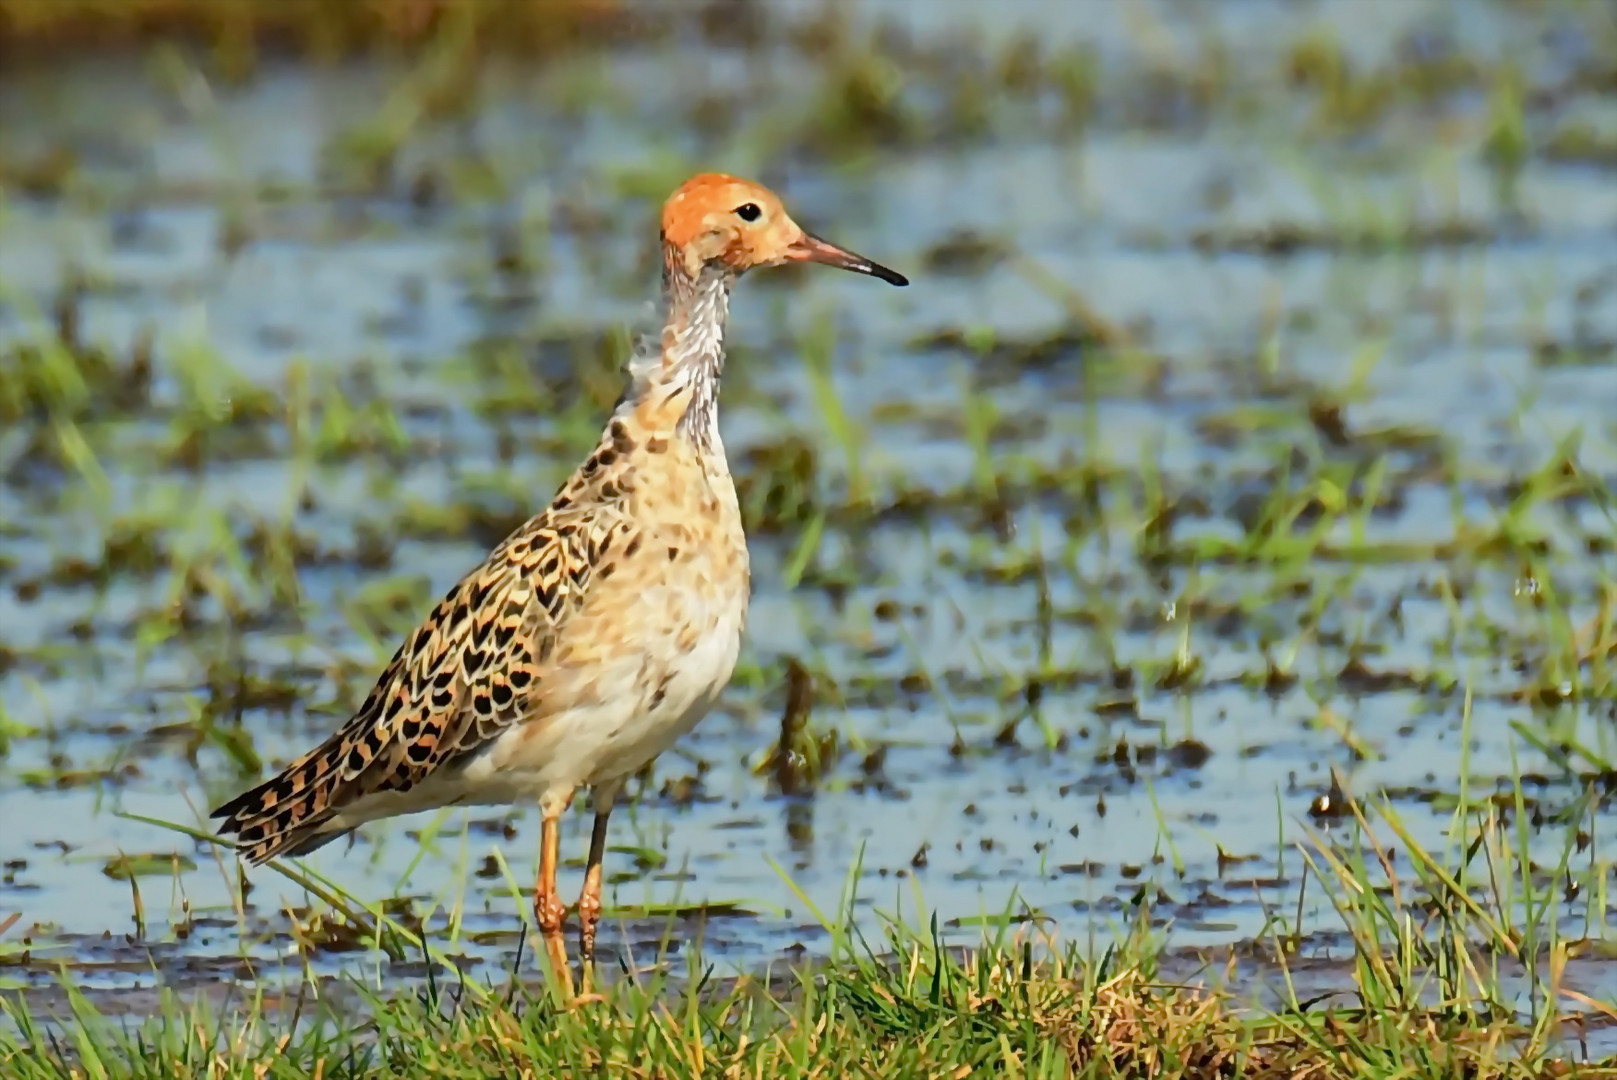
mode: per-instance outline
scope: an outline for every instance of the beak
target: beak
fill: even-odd
[[[811,234],[805,232],[787,248],[785,258],[790,261],[812,261],[874,277],[896,286],[907,286],[908,279],[897,272],[854,253],[834,245]]]

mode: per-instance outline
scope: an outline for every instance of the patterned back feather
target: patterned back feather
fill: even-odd
[[[517,722],[546,712],[544,670],[571,615],[579,609],[593,578],[611,573],[614,546],[627,550],[632,521],[621,505],[635,486],[626,453],[635,443],[623,417],[613,420],[602,442],[547,507],[508,536],[481,565],[456,584],[401,645],[354,716],[322,744],[289,764],[282,772],[213,810],[221,835],[235,835],[241,856],[254,865],[282,855],[306,855],[348,831],[330,826],[334,816],[361,797],[386,792],[406,794],[431,772],[468,756]]]

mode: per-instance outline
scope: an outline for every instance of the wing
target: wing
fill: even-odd
[[[339,731],[274,777],[214,810],[222,835],[235,834],[243,857],[256,864],[283,854],[302,855],[349,831],[332,819],[359,798],[383,792],[407,793],[435,770],[474,751],[517,722],[540,718],[569,704],[544,684],[546,666],[591,586],[632,524],[618,509],[616,488],[599,482],[608,497],[584,497],[576,478],[547,509],[514,532],[476,569],[456,584],[398,649],[358,711]],[[583,475],[595,474],[592,456]]]

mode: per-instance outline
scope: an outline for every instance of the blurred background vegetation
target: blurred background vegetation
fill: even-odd
[[[337,3],[308,0],[13,0],[0,8],[0,47],[18,57],[63,57],[100,49],[142,49],[156,42],[184,43],[204,50],[224,78],[245,79],[264,56],[289,55],[312,61],[330,61],[393,50],[421,49],[449,35],[466,37],[469,46],[483,52],[535,54],[598,40],[635,19],[656,18],[655,5],[625,3],[620,0],[347,0]]]

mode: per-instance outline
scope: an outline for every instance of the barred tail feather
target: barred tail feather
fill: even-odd
[[[247,791],[212,811],[211,818],[223,819],[218,828],[219,836],[234,836],[238,854],[251,865],[260,865],[275,857],[305,855],[349,832],[352,828],[335,825],[332,798],[338,776],[322,777],[327,781],[297,792],[290,769]]]

